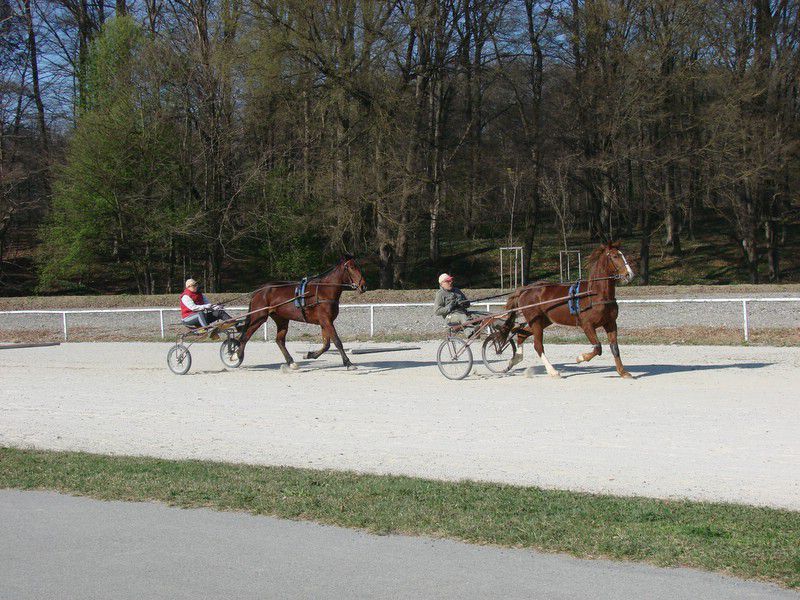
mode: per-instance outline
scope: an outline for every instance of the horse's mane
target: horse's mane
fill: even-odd
[[[595,249],[589,256],[587,260],[590,270],[604,254],[606,250],[611,249],[615,249],[619,250],[621,243],[617,241],[602,244]]]

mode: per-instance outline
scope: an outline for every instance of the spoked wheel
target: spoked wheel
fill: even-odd
[[[240,343],[237,339],[228,337],[225,341],[222,342],[220,349],[220,357],[224,366],[231,368],[236,368],[240,366],[242,362],[242,358],[239,357],[238,352]]]
[[[450,336],[439,345],[437,356],[437,360],[438,368],[445,377],[452,380],[460,380],[466,377],[470,372],[473,365],[473,357],[471,349],[462,338]]]
[[[482,357],[484,365],[493,373],[504,373],[508,371],[510,362],[516,353],[516,343],[511,339],[506,340],[506,336],[498,330],[487,336],[482,346]]]
[[[190,370],[192,360],[190,352],[187,346],[180,344],[175,344],[169,351],[167,357],[168,368],[174,373],[178,375],[184,375]]]

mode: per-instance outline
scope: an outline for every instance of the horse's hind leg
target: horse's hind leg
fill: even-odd
[[[530,332],[526,329],[520,329],[517,333],[517,351],[512,357],[509,361],[507,369],[509,372],[512,368],[523,360],[523,345],[524,343],[530,335]]]
[[[543,334],[544,326],[539,320],[535,320],[531,325],[531,328],[534,339],[534,349],[544,365],[548,374],[552,377],[560,378],[561,376],[559,372],[558,372],[546,357],[543,346]],[[533,377],[533,367],[529,367],[526,371],[526,377]]]
[[[237,350],[238,359],[243,360],[245,347],[250,338],[255,334],[266,319],[254,319],[247,324],[245,329],[239,339],[239,345]]]
[[[603,327],[607,334],[612,354],[614,357],[618,374],[624,378],[634,378],[624,367],[621,360],[617,340],[618,340],[616,320],[610,324]]]
[[[583,324],[582,328],[590,342],[592,343],[593,347],[591,352],[579,354],[576,363],[587,362],[593,359],[594,357],[602,354],[602,347],[597,336],[595,328],[588,324]]]
[[[285,342],[288,331],[289,320],[273,315],[271,316],[276,325],[277,331],[275,340],[281,352],[282,353],[289,368],[297,370],[298,366],[294,361],[292,357],[289,353],[286,347]]]

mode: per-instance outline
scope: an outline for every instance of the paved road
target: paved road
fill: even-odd
[[[770,585],[685,569],[662,569],[645,565],[576,559],[571,557],[463,544],[449,541],[397,536],[375,536],[345,529],[247,515],[199,510],[185,510],[147,503],[103,502],[51,493],[4,490],[0,492],[0,597],[18,599],[81,598],[85,599],[274,598],[569,598],[728,599],[800,598],[799,594]]]

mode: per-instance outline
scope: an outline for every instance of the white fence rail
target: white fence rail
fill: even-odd
[[[618,304],[672,304],[695,303],[709,304],[718,303],[740,303],[742,308],[742,328],[744,341],[749,342],[749,328],[748,303],[773,303],[800,302],[800,297],[769,297],[763,298],[743,297],[741,298],[699,298],[663,299],[617,299]],[[180,313],[180,308],[119,308],[114,309],[31,310],[0,311],[0,315],[38,315],[45,314],[60,315],[64,341],[68,341],[68,315],[108,314],[113,313],[159,313],[160,331],[162,339],[166,337],[165,313]],[[394,308],[409,308],[434,307],[433,303],[380,303],[376,304],[341,304],[339,308],[349,310],[369,310],[369,320],[370,338],[375,335],[375,309]],[[504,306],[505,302],[481,302],[472,305],[483,307],[490,311],[492,306]],[[232,306],[227,308],[233,311],[246,310],[246,306]],[[266,325],[263,329],[265,341],[267,337]]]

